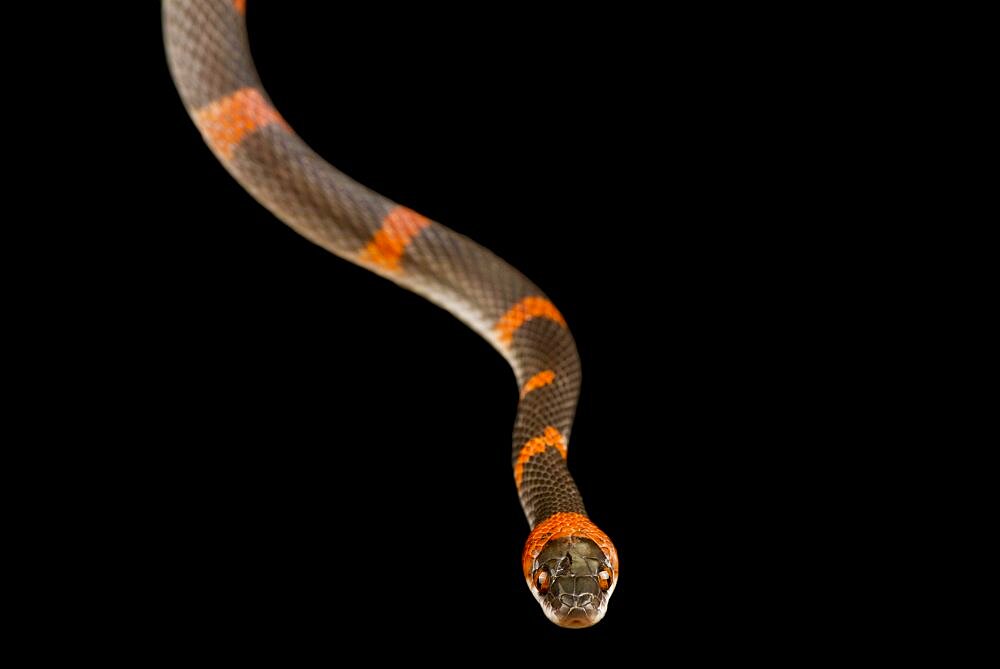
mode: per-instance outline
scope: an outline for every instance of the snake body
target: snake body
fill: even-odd
[[[566,454],[580,386],[580,364],[574,340],[562,315],[540,289],[514,268],[475,242],[358,184],[319,157],[288,127],[263,90],[251,58],[245,25],[245,0],[164,0],[163,9],[164,33],[169,66],[185,107],[211,150],[235,179],[267,209],[306,238],[341,257],[371,270],[443,307],[492,344],[512,367],[521,392],[513,435],[512,465],[519,497],[531,530],[522,557],[524,576],[549,619],[564,627],[586,627],[602,619],[618,578],[618,556],[610,539],[588,517],[580,494],[566,466]]]

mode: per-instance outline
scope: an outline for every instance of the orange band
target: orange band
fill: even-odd
[[[267,126],[276,125],[290,131],[290,128],[277,111],[268,103],[259,90],[247,86],[219,99],[194,112],[194,119],[208,144],[218,153],[227,159],[231,159],[236,148],[247,136]]]
[[[537,525],[529,535],[522,556],[523,571],[526,579],[530,580],[535,560],[550,540],[571,536],[590,539],[598,545],[608,558],[615,573],[618,573],[618,558],[616,550],[609,537],[583,514],[564,512],[554,514]]]
[[[555,377],[555,374],[553,370],[544,370],[531,377],[525,384],[521,392],[521,397],[522,399],[530,392],[539,388],[543,387],[552,383]]]
[[[530,296],[523,299],[502,316],[494,327],[500,340],[505,343],[510,343],[513,339],[514,333],[525,323],[534,318],[547,318],[566,328],[566,323],[563,317],[552,303],[546,298],[535,296]]]
[[[397,206],[387,214],[382,223],[382,227],[373,237],[361,254],[361,260],[388,270],[395,270],[399,268],[401,260],[407,247],[420,231],[432,224],[429,219],[405,207]]]
[[[241,15],[245,13],[246,0],[233,0],[233,4],[236,11]]]
[[[534,456],[542,452],[548,447],[556,448],[565,460],[567,456],[566,446],[561,433],[553,426],[546,427],[542,436],[533,438],[526,442],[520,451],[514,467],[514,475],[516,484],[519,490],[522,482],[524,465]]]

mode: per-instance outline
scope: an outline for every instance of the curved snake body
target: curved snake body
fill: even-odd
[[[328,164],[293,133],[264,92],[251,59],[245,27],[245,0],[165,0],[163,5],[165,41],[171,72],[186,108],[210,148],[234,178],[261,204],[306,238],[337,255],[377,273],[443,307],[491,343],[512,366],[521,392],[513,435],[512,465],[520,500],[531,529],[522,558],[525,579],[550,619],[566,627],[586,627],[601,619],[618,579],[618,557],[610,538],[588,519],[581,496],[566,466],[567,446],[580,387],[580,365],[574,341],[561,314],[537,286],[494,254],[461,235],[365,188]]]

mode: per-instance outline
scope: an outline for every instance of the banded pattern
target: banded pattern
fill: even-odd
[[[388,270],[397,270],[407,247],[416,235],[422,230],[431,224],[430,220],[405,207],[397,206],[386,217],[381,228],[375,234],[373,238],[361,252],[361,261],[370,263]]]
[[[562,436],[556,428],[550,426],[545,429],[543,434],[528,441],[520,450],[514,466],[514,474],[516,486],[520,489],[522,485],[524,466],[536,456],[543,453],[550,447],[560,454],[564,460],[567,456],[566,446]]]
[[[555,377],[555,373],[551,370],[543,370],[530,378],[524,385],[521,392],[521,398],[523,399],[525,395],[532,391],[552,383]]]
[[[551,302],[546,298],[539,296],[529,296],[515,304],[497,323],[495,328],[501,341],[508,344],[512,342],[515,332],[528,321],[534,318],[547,318],[566,328],[566,323],[563,317]]]
[[[575,344],[563,316],[538,287],[492,253],[464,237],[363,187],[322,160],[288,127],[263,90],[249,55],[241,4],[225,0],[168,0],[163,7],[169,64],[183,100],[207,142],[233,176],[264,206],[307,238],[338,255],[375,271],[446,308],[491,342],[511,364],[523,393],[511,447],[514,466],[527,443],[553,428],[568,442],[579,390],[580,370]],[[531,525],[557,512],[586,512],[563,458],[541,454],[521,464],[520,497]]]
[[[590,531],[583,502],[566,465],[567,448],[580,387],[580,366],[575,343],[562,314],[536,285],[491,252],[459,234],[385,198],[350,179],[311,150],[284,121],[263,90],[250,56],[244,22],[245,0],[163,0],[164,33],[170,69],[187,111],[222,164],[261,204],[303,236],[335,254],[375,272],[441,306],[489,341],[512,366],[521,395],[513,434],[512,461],[520,499],[534,537],[554,519],[573,519],[572,531]]]
[[[254,88],[244,87],[229,95],[224,96],[193,112],[193,117],[207,144],[217,153],[227,159],[231,159],[236,149],[246,136],[270,125],[277,125],[288,131],[292,131],[280,115],[264,98],[260,91]]]

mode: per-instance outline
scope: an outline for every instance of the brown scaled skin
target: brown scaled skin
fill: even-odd
[[[580,359],[566,319],[537,285],[487,249],[460,234],[370,190],[330,165],[293,132],[266,95],[251,57],[245,23],[246,0],[163,0],[164,37],[170,70],[187,111],[220,162],[256,200],[302,236],[334,254],[378,274],[448,310],[485,339],[510,363],[521,394],[512,436],[511,463],[522,508],[532,529],[523,555],[525,577],[549,618],[562,626],[587,626],[600,620],[617,580],[618,556],[610,540],[587,517],[582,497],[569,471],[566,458],[581,384]]]

